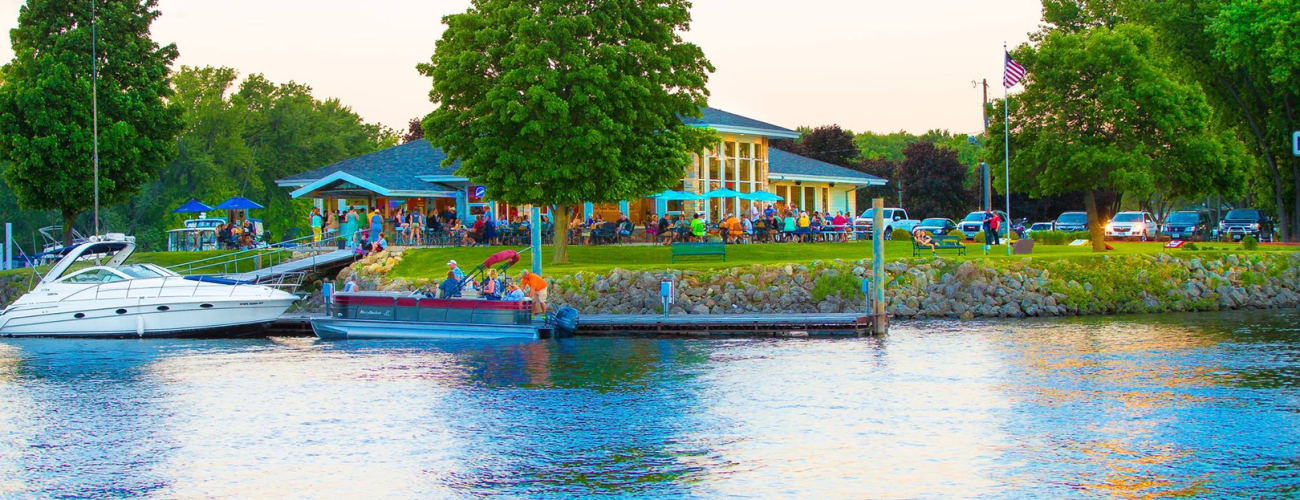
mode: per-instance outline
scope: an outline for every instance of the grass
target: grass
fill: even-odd
[[[126,263],[131,264],[148,263],[166,267],[207,259],[213,259],[211,263],[223,262],[216,258],[236,253],[232,250],[209,250],[198,252],[139,252],[133,253]],[[248,259],[226,268],[220,266],[196,270],[195,274],[223,274],[227,272],[248,272],[257,268],[253,260]],[[31,270],[26,268],[0,271],[0,278],[9,276],[30,274]],[[269,254],[264,254],[261,260],[262,267],[277,263],[269,258]],[[36,269],[42,273],[48,270],[49,266],[41,266]],[[289,253],[282,251],[282,259],[289,260]],[[83,267],[80,263],[73,268]],[[184,274],[188,274],[183,270],[179,270]]]
[[[662,246],[570,246],[568,264],[551,264],[551,246],[543,246],[543,271],[548,276],[567,276],[578,272],[603,273],[616,268],[631,270],[710,270],[754,265],[807,264],[817,260],[828,261],[839,258],[846,261],[872,258],[871,242],[844,243],[731,245],[727,247],[726,262],[717,257],[687,257],[672,264],[670,248]],[[1095,259],[1103,255],[1171,253],[1178,256],[1215,256],[1228,252],[1244,252],[1239,244],[1213,243],[1202,246],[1202,251],[1165,250],[1162,243],[1112,242],[1115,251],[1095,255],[1089,246],[1077,247],[1062,245],[1035,245],[1032,255],[1007,256],[1004,247],[991,248],[986,256],[979,245],[968,245],[968,256],[958,257],[951,251],[940,252],[940,256],[949,260],[987,259],[998,261],[1026,258],[1082,260]],[[392,278],[417,279],[439,278],[446,274],[446,261],[453,259],[469,270],[503,247],[473,247],[464,248],[413,249],[403,254],[403,259],[392,271]],[[885,254],[887,261],[912,257],[911,241],[886,241]],[[1297,247],[1260,245],[1258,252],[1295,252]],[[526,252],[517,268],[524,269],[531,257]]]

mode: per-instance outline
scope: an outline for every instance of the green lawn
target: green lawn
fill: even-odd
[[[565,276],[581,271],[602,273],[617,268],[633,270],[682,269],[702,270],[762,264],[809,263],[816,260],[848,260],[870,259],[872,251],[870,242],[848,243],[728,245],[726,263],[717,257],[689,257],[672,264],[670,248],[662,246],[569,246],[569,264],[551,264],[551,246],[543,247],[543,271],[548,276]],[[447,260],[455,259],[467,270],[472,268],[503,247],[409,249],[392,272],[393,276],[407,279],[434,278],[445,276]],[[1038,259],[1049,258],[1092,259],[1104,254],[1095,254],[1087,247],[1036,245],[1032,257]],[[1110,243],[1116,249],[1108,255],[1164,252],[1163,243],[1116,243]],[[886,241],[885,254],[887,261],[912,257],[912,249],[910,241]],[[1213,254],[1242,251],[1239,244],[1211,243],[1209,249],[1200,251],[1168,250],[1175,255]],[[996,260],[1019,259],[1027,256],[1007,256],[1004,246],[989,250],[987,258]],[[1300,247],[1261,245],[1259,251],[1297,251]],[[967,258],[986,258],[979,245],[969,245]],[[526,252],[516,269],[525,269],[531,256]],[[953,251],[940,252],[941,258],[955,258]]]

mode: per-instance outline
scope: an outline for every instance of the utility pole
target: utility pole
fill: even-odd
[[[987,113],[988,103],[988,86],[987,79],[983,79],[977,82],[973,80],[971,83],[976,88],[982,86],[983,98],[981,109],[982,121],[985,138],[987,138],[989,133],[988,127],[989,121]],[[981,167],[983,171],[984,183],[984,199],[985,201],[983,209],[986,211],[992,211],[991,200],[991,185],[989,181],[989,174],[987,165],[981,162]]]
[[[95,3],[99,0],[92,0],[91,5],[92,51],[92,126],[93,148],[93,169],[94,209],[93,213],[94,221],[94,235],[99,237],[100,231],[99,202],[99,161],[97,135],[97,67],[95,16]],[[74,229],[68,226],[65,231],[71,231]]]

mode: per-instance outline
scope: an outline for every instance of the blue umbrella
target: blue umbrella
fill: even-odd
[[[229,199],[216,206],[214,209],[231,210],[263,209],[264,206],[240,196],[236,196]]]
[[[213,210],[213,207],[207,205],[193,198],[171,212],[173,213],[190,213],[207,212]]]
[[[783,197],[774,194],[766,191],[756,191],[756,192],[744,194],[740,196],[740,199],[749,201],[768,202],[773,202],[784,201]]]
[[[702,195],[705,198],[733,198],[740,197],[743,193],[727,188],[720,188],[707,192]]]
[[[667,201],[697,201],[703,199],[703,198],[696,194],[679,191],[668,190],[653,197]]]

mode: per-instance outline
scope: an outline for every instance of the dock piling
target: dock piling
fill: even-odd
[[[884,256],[883,237],[883,198],[873,198],[873,224],[872,229],[873,251],[873,270],[872,289],[873,297],[871,301],[872,331],[873,335],[886,335],[888,328],[888,319],[885,313],[884,302],[884,277],[883,262]]]

